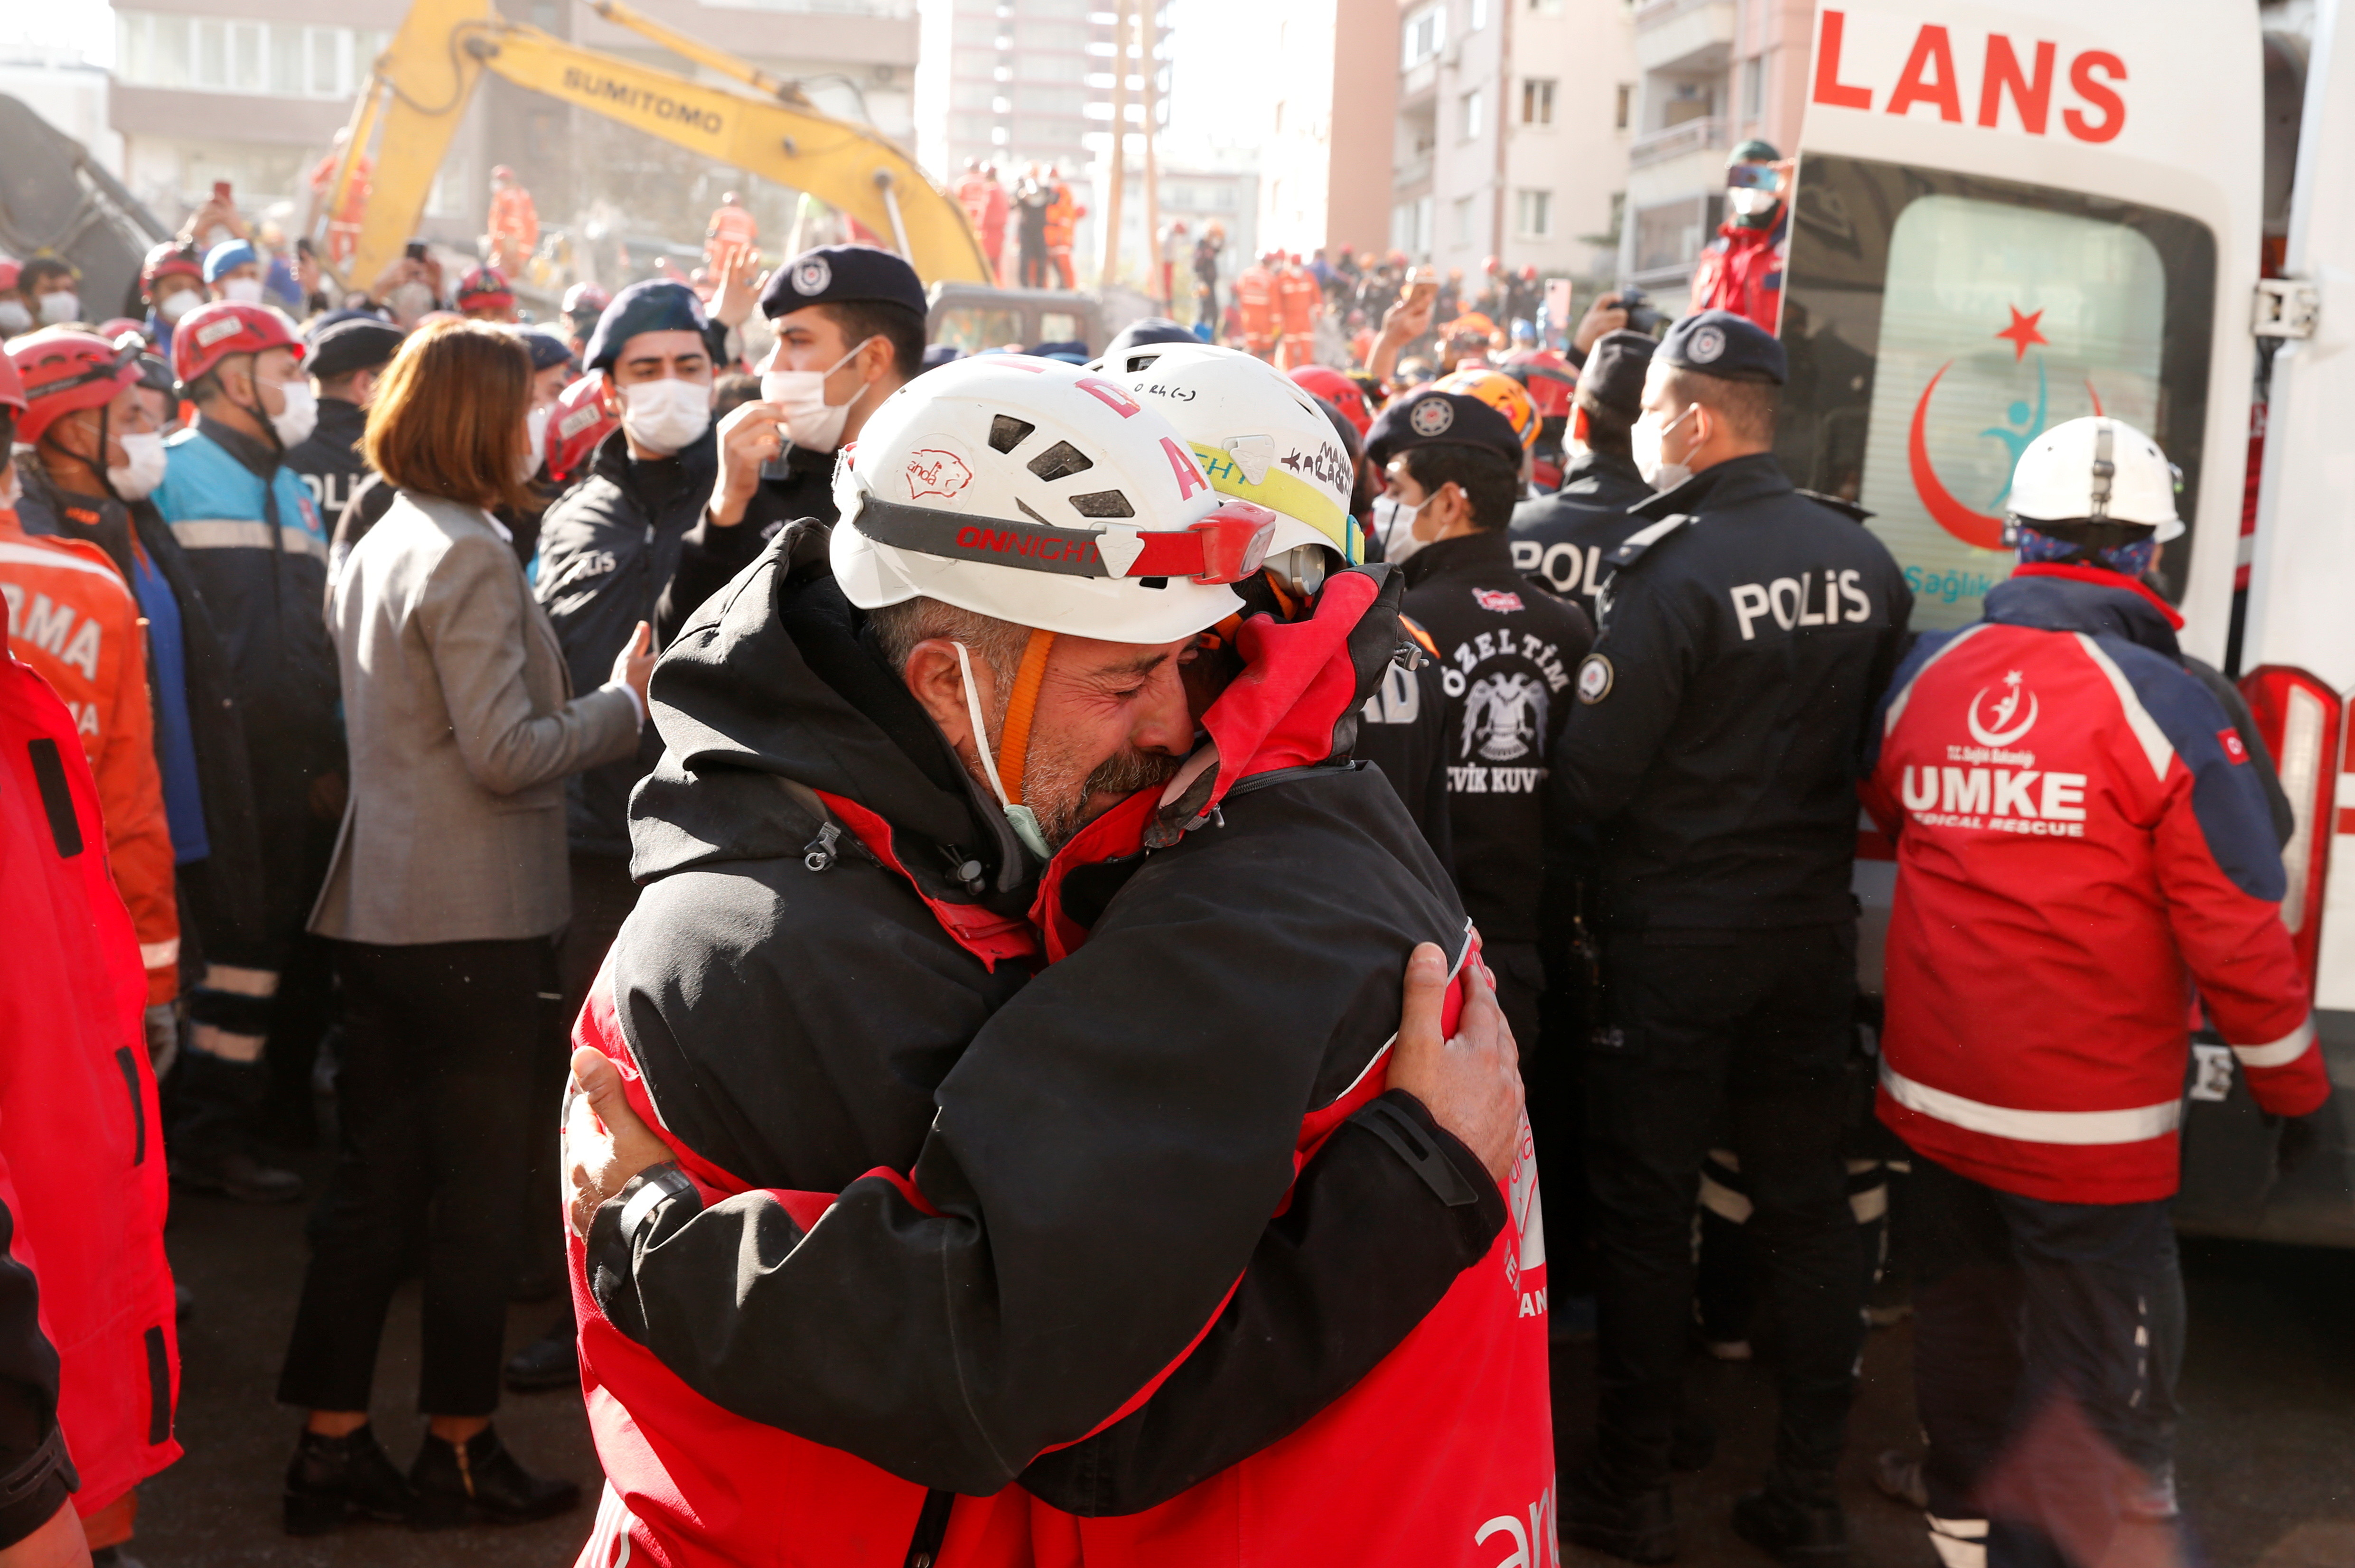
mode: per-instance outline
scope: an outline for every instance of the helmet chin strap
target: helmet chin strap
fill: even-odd
[[[968,649],[962,641],[954,641],[975,749],[993,793],[1025,845],[1043,860],[1051,858],[1031,809],[1021,799],[1029,736],[1045,666],[1056,635],[1050,632],[1033,628],[1018,669],[997,746],[993,751],[988,739]]]

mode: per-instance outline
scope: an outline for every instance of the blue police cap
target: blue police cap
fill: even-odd
[[[530,354],[535,373],[542,372],[559,365],[569,365],[573,358],[570,344],[552,328],[544,325],[518,328],[518,336]]]
[[[763,290],[760,304],[763,315],[773,319],[813,305],[876,301],[902,306],[922,319],[929,310],[923,286],[912,267],[899,256],[868,245],[841,244],[808,250],[776,270]]]
[[[1677,321],[1661,341],[1654,358],[1671,367],[1732,380],[1785,384],[1787,379],[1787,357],[1777,338],[1741,315],[1715,308],[1696,313]]]
[[[586,370],[610,369],[618,360],[623,346],[630,337],[647,332],[682,330],[704,333],[709,321],[700,300],[687,284],[657,277],[632,284],[618,293],[602,315],[582,357]]]
[[[1524,453],[1518,433],[1506,416],[1481,400],[1461,393],[1427,389],[1409,394],[1384,410],[1367,432],[1365,452],[1378,467],[1401,453],[1421,446],[1454,444],[1495,452],[1518,471]]]

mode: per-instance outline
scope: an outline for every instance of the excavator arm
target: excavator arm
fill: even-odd
[[[361,154],[376,139],[373,182],[348,275],[363,288],[396,259],[415,230],[434,177],[484,71],[822,199],[892,241],[925,281],[988,282],[989,272],[961,207],[886,137],[812,109],[787,83],[761,100],[586,48],[497,16],[491,0],[415,0],[402,27],[378,59],[357,103],[325,212],[340,211]],[[682,37],[697,59],[765,88],[774,79]]]

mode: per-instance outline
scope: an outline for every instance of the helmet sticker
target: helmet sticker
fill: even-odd
[[[196,335],[199,347],[208,347],[245,330],[248,324],[241,318],[235,315],[228,315],[205,325]]]
[[[1141,407],[1129,394],[1126,389],[1114,382],[1098,377],[1086,377],[1076,381],[1073,385],[1103,403],[1125,419],[1133,417],[1141,411]]]
[[[795,265],[790,281],[796,293],[807,296],[814,296],[823,293],[829,286],[831,280],[830,263],[823,257],[811,257]]]
[[[953,498],[972,482],[971,467],[956,453],[937,447],[917,448],[911,454],[904,470],[911,501],[928,496]]]
[[[1427,439],[1445,433],[1452,426],[1455,416],[1453,407],[1442,397],[1432,397],[1418,402],[1409,413],[1408,421],[1413,432]]]
[[[1180,491],[1179,498],[1182,502],[1199,490],[1206,490],[1211,487],[1203,477],[1193,457],[1168,437],[1163,436],[1159,443],[1173,470]]]
[[[1582,703],[1589,705],[1599,703],[1609,695],[1614,681],[1614,671],[1609,657],[1598,652],[1588,655],[1579,667],[1575,679],[1576,695]]]
[[[1687,357],[1693,363],[1702,365],[1713,363],[1722,356],[1726,347],[1726,339],[1722,329],[1714,325],[1701,325],[1691,334],[1685,350]]]

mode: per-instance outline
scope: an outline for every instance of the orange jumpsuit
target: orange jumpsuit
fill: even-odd
[[[1276,292],[1281,309],[1283,335],[1279,354],[1280,367],[1288,369],[1315,364],[1315,325],[1322,304],[1322,287],[1304,265],[1286,266],[1276,280]]]
[[[741,206],[723,204],[713,210],[708,225],[704,253],[705,266],[716,272],[730,252],[757,249],[758,229],[756,221],[749,211]]]
[[[959,178],[953,190],[980,243],[995,283],[1006,286],[1001,257],[1008,218],[1008,203],[1005,188],[996,180],[976,171],[970,171]]]
[[[329,216],[327,230],[330,260],[339,268],[347,266],[355,251],[372,184],[373,161],[363,155],[356,161],[354,177],[343,205]],[[330,151],[306,176],[308,185],[323,203],[332,193],[332,185],[341,155]]]
[[[14,509],[0,509],[0,595],[7,604],[9,644],[19,660],[43,677],[69,709],[97,784],[113,880],[131,914],[146,969],[149,1005],[170,1001],[177,992],[178,935],[172,848],[154,744],[141,620],[134,602],[107,554],[93,543],[25,535]]]
[[[1256,262],[1238,274],[1233,289],[1233,300],[1241,318],[1245,350],[1264,359],[1271,357],[1275,346],[1277,324],[1276,308],[1277,278],[1267,267]]]
[[[493,250],[492,264],[512,276],[518,275],[524,262],[536,248],[540,229],[535,206],[527,190],[517,184],[495,191],[491,199],[487,225]]]
[[[1053,194],[1046,216],[1046,238],[1049,253],[1058,272],[1062,289],[1069,290],[1076,287],[1071,251],[1076,220],[1086,214],[1086,208],[1078,206],[1068,185],[1059,180],[1052,187]]]

